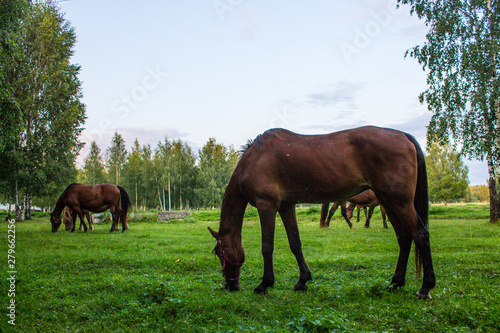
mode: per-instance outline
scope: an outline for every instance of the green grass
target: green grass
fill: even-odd
[[[393,229],[383,230],[380,214],[375,212],[371,229],[364,229],[362,223],[354,223],[356,229],[350,230],[337,212],[331,224],[331,230],[319,230],[319,211],[317,207],[299,209],[298,214],[304,254],[314,276],[307,292],[294,292],[293,287],[299,277],[295,259],[290,251],[281,221],[277,220],[274,260],[277,284],[264,296],[253,293],[263,274],[260,250],[260,228],[255,209],[248,210],[243,230],[243,244],[246,254],[246,262],[242,268],[241,291],[231,293],[223,289],[219,261],[211,252],[216,243],[207,230],[207,226],[218,229],[218,210],[194,212],[189,221],[175,223],[141,222],[131,223],[128,232],[108,234],[109,224],[97,224],[94,231],[69,233],[62,230],[55,234],[51,233],[48,217],[35,215],[34,221],[16,223],[16,327],[9,325],[5,310],[9,302],[7,278],[7,222],[0,223],[0,252],[3,258],[1,304],[4,311],[0,321],[1,331],[30,332],[395,332],[498,332],[500,328],[500,226],[487,222],[487,206],[468,205],[471,212],[477,210],[478,219],[468,213],[462,219],[463,206],[432,207],[430,223],[431,241],[437,285],[431,292],[433,300],[421,301],[414,296],[422,281],[416,280],[413,262],[409,264],[406,286],[392,293],[386,290],[395,268],[398,248]]]

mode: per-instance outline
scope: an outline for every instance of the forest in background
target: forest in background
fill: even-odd
[[[79,79],[80,66],[71,62],[76,41],[75,31],[55,4],[48,2],[34,2],[23,0],[7,0],[2,2],[0,26],[2,33],[0,37],[0,126],[0,202],[8,204],[9,212],[14,209],[17,220],[29,219],[33,207],[48,209],[54,206],[58,197],[69,184],[76,182],[91,184],[106,182],[117,184],[126,188],[136,209],[176,210],[217,207],[221,204],[225,188],[239,158],[239,153],[233,146],[227,147],[212,138],[196,153],[186,142],[166,138],[155,147],[140,143],[140,138],[136,139],[129,151],[120,133],[115,133],[109,147],[103,150],[94,142],[90,143],[90,151],[80,171],[75,165],[75,160],[84,144],[80,138],[86,122],[86,107],[82,101],[82,85]],[[429,131],[426,161],[429,181],[429,197],[432,202],[487,201],[498,185],[490,180],[488,194],[483,187],[468,188],[468,170],[462,159],[467,152],[458,153],[450,141],[437,139],[437,133]]]

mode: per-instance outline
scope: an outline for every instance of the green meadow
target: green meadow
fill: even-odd
[[[223,288],[219,259],[211,252],[216,243],[207,230],[208,225],[217,231],[219,211],[198,211],[185,220],[166,223],[152,221],[130,222],[130,229],[124,233],[109,233],[110,223],[95,224],[95,231],[67,233],[62,226],[58,233],[52,233],[47,213],[36,214],[32,221],[15,223],[15,253],[11,252],[15,262],[8,262],[9,226],[2,214],[0,226],[1,280],[1,306],[0,331],[5,332],[495,332],[500,331],[500,225],[488,223],[488,205],[431,206],[430,224],[431,244],[437,285],[431,292],[432,300],[420,300],[414,297],[422,282],[416,279],[413,258],[409,261],[406,286],[395,291],[386,290],[394,271],[398,254],[398,246],[392,227],[383,230],[379,210],[375,210],[370,229],[365,229],[362,223],[354,223],[356,229],[350,230],[337,211],[330,230],[319,230],[319,207],[297,209],[304,254],[313,275],[307,292],[294,292],[293,288],[299,276],[297,264],[289,249],[281,219],[277,219],[274,260],[277,284],[265,295],[254,294],[253,290],[259,283],[263,273],[262,257],[260,253],[260,227],[255,208],[247,211],[243,229],[243,244],[247,258],[241,273],[241,291],[230,293]],[[11,303],[14,299],[15,315],[9,317]],[[14,286],[9,278],[15,274]]]

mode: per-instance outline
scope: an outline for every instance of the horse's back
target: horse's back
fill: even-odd
[[[120,192],[117,186],[112,184],[105,183],[101,184],[88,185],[82,184],[72,184],[67,188],[68,194],[68,201],[74,204],[78,204],[82,208],[95,212],[101,211],[106,207],[110,205],[115,205],[119,202],[120,196]]]
[[[271,195],[283,200],[310,202],[329,202],[341,200],[351,197],[369,188],[378,186],[387,180],[391,173],[410,173],[409,177],[416,177],[412,172],[416,163],[415,146],[410,141],[405,133],[391,129],[368,126],[322,135],[301,135],[282,129],[272,129],[259,136],[243,155],[236,170],[242,189],[258,196]]]

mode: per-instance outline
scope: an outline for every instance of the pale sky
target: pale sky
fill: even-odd
[[[286,0],[264,1],[260,0],[124,1],[69,0],[58,4],[76,30],[77,40],[73,61],[82,66],[80,78],[83,82],[83,101],[87,107],[87,120],[82,140],[87,143],[94,139],[104,152],[116,130],[123,135],[129,149],[136,137],[141,144],[150,144],[154,147],[166,137],[187,142],[196,153],[212,136],[220,143],[238,148],[270,127],[283,127],[302,134],[327,133],[368,124],[399,129],[414,135],[425,149],[425,130],[431,115],[417,97],[426,87],[426,77],[416,60],[403,57],[406,50],[425,41],[426,28],[423,22],[409,15],[409,7],[396,8],[395,1],[379,0],[324,0],[312,1]],[[468,162],[470,185],[486,184],[487,168],[483,162]],[[77,159],[80,167],[88,151],[88,143]]]

